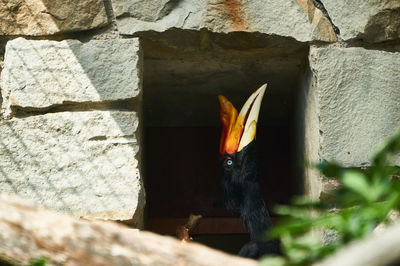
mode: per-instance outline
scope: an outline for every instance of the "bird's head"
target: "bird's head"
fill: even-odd
[[[220,104],[220,119],[222,123],[222,132],[219,150],[221,157],[222,168],[225,178],[229,178],[231,182],[235,182],[235,178],[237,182],[249,175],[251,171],[256,171],[255,148],[256,127],[261,104],[267,85],[268,84],[264,84],[256,91],[251,95],[243,106],[239,114],[230,101],[225,97],[221,95],[218,96]]]

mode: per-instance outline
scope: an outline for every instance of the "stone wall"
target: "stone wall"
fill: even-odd
[[[141,73],[143,56],[138,38],[115,38],[113,25],[104,2],[97,0],[64,2],[54,1],[8,1],[0,5],[0,13],[3,18],[0,23],[0,33],[2,40],[2,70],[1,75],[2,119],[0,123],[0,186],[2,191],[32,198],[49,208],[86,218],[125,220],[133,219],[133,225],[143,227],[143,210],[145,203],[143,181],[138,167],[140,158],[141,103],[142,87]]]
[[[316,101],[317,106],[308,106],[311,108],[315,108],[305,120],[305,124],[309,124],[310,129],[306,131],[306,135],[313,138],[312,142],[314,154],[307,155],[314,159],[334,161],[348,167],[363,168],[371,165],[371,157],[379,144],[392,134],[400,125],[400,74],[398,70],[400,66],[400,53],[381,49],[358,47],[323,47],[311,46],[309,59],[311,72],[309,73],[311,81],[308,85],[308,101]],[[331,189],[332,184],[328,182],[318,182],[311,190],[316,191],[314,195],[319,196],[320,190]],[[321,178],[315,173],[307,177],[313,182]],[[400,157],[395,162],[396,166],[400,166]]]
[[[186,124],[205,125],[217,123],[215,110],[197,105],[198,101],[207,102],[219,93],[232,93],[233,102],[238,102],[261,83],[268,82],[269,88],[263,108],[264,120],[297,124],[298,161],[335,160],[350,167],[369,166],[369,157],[375,146],[400,125],[400,4],[397,0],[338,1],[318,0],[251,1],[241,0],[179,1],[117,0],[51,1],[11,0],[0,4],[0,68],[1,72],[0,165],[0,191],[32,198],[49,208],[87,218],[130,220],[138,227],[142,227],[145,202],[141,161],[143,119],[147,119],[149,124]],[[320,175],[309,169],[303,170],[305,192],[317,199],[324,187]],[[143,118],[142,93],[148,96],[143,108],[148,114]],[[295,122],[290,117],[295,108]]]

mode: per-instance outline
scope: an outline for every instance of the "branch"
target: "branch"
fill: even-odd
[[[76,219],[70,216],[36,208],[33,203],[22,199],[4,195],[0,195],[0,260],[7,261],[16,264],[27,264],[33,259],[44,257],[49,264],[54,265],[194,265],[211,265],[254,266],[258,263],[252,260],[240,258],[217,251],[199,244],[181,242],[170,237],[162,236],[153,233],[138,231],[113,222],[97,221],[85,221]]]
[[[176,230],[176,237],[182,241],[190,242],[193,240],[192,239],[189,234],[197,225],[199,221],[202,217],[201,215],[196,215],[190,214],[189,218],[186,224],[184,225],[178,226]]]

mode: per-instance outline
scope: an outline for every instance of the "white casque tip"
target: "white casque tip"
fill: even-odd
[[[256,91],[251,95],[242,108],[239,115],[244,115],[248,112],[250,107],[251,107],[250,113],[248,114],[241,138],[237,151],[241,150],[252,141],[255,137],[256,125],[258,120],[261,104],[264,94],[266,90],[267,84],[264,84]]]

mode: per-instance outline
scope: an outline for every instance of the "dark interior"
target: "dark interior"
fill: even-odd
[[[235,254],[241,246],[248,241],[248,237],[240,220],[232,215],[225,209],[219,173],[219,158],[218,149],[220,134],[218,94],[224,94],[239,110],[253,91],[267,81],[268,87],[262,105],[257,131],[258,158],[261,177],[263,195],[270,211],[276,203],[288,203],[293,195],[301,193],[298,178],[294,173],[296,163],[293,158],[295,136],[294,115],[296,102],[298,82],[303,70],[308,48],[292,40],[269,38],[242,33],[217,35],[206,32],[186,32],[186,38],[179,37],[182,42],[177,42],[176,32],[172,31],[163,34],[142,36],[142,44],[145,52],[144,69],[144,171],[146,191],[146,229],[164,234],[174,235],[176,226],[183,225],[191,213],[204,216],[199,225],[192,234],[194,240]]]
[[[183,218],[188,217],[192,213],[208,217],[221,217],[232,216],[225,209],[219,173],[219,159],[218,148],[220,131],[220,127],[146,127],[146,154],[145,158],[148,213],[149,217],[172,217]],[[260,176],[263,194],[266,202],[270,209],[277,203],[288,203],[289,198],[294,192],[291,186],[290,131],[289,126],[263,126],[258,129],[257,141]],[[217,103],[216,104],[216,112],[218,112]]]

